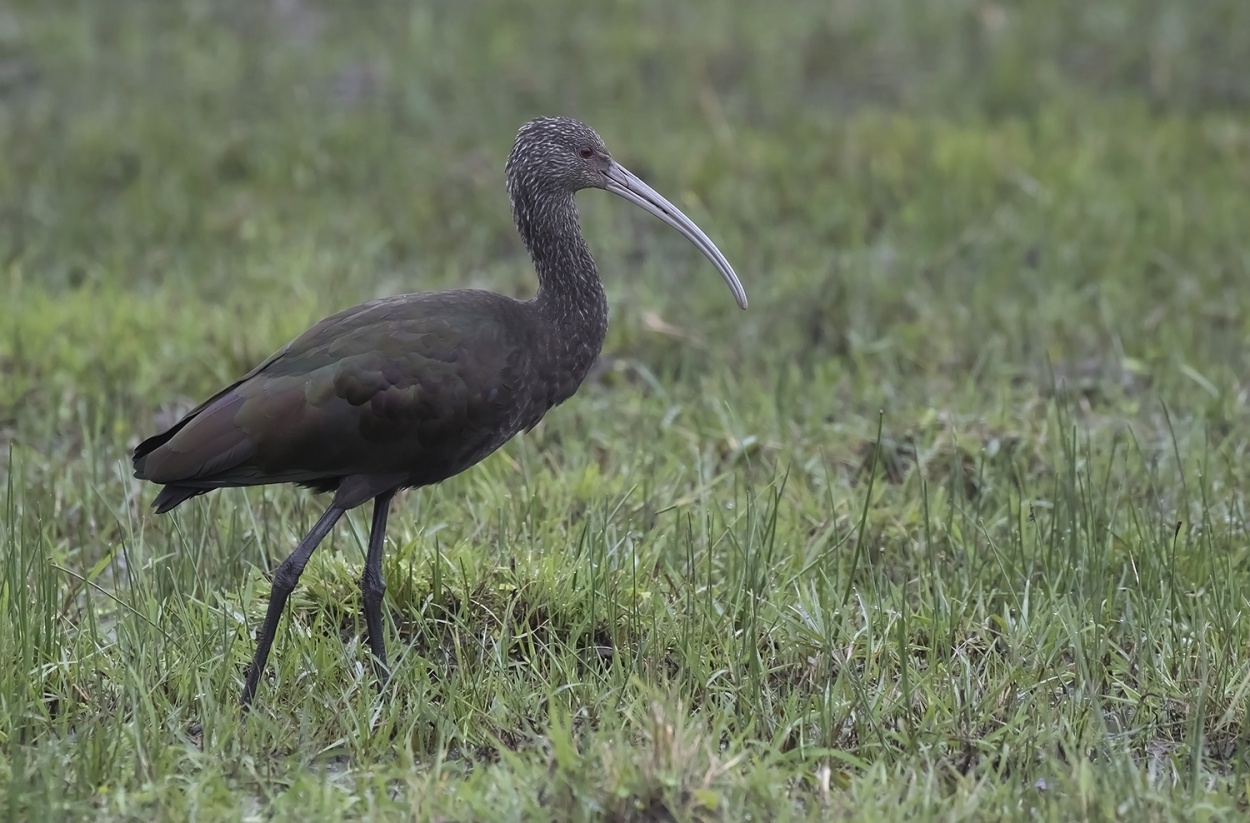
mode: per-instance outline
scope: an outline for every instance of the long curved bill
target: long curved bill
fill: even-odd
[[[620,164],[613,161],[605,173],[607,179],[604,188],[638,206],[666,223],[692,242],[714,265],[732,292],[739,307],[745,310],[748,305],[746,293],[734,270],[722,253],[695,223],[665,198]]]

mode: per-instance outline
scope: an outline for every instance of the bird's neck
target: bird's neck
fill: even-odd
[[[572,195],[552,198],[545,201],[516,203],[516,223],[535,264],[539,286],[533,305],[540,315],[545,332],[551,372],[560,376],[560,387],[554,402],[561,402],[576,389],[599,355],[606,335],[608,315],[607,300],[595,263],[581,234],[579,217]]]

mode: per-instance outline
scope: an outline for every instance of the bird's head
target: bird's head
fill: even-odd
[[[555,189],[569,194],[587,188],[606,188],[608,171],[614,163],[601,137],[590,127],[578,121],[563,117],[541,117],[528,122],[519,130],[507,163],[507,170],[510,186],[519,186],[529,190]]]
[[[697,225],[665,198],[612,158],[600,136],[587,125],[567,117],[539,117],[528,122],[519,129],[506,166],[507,182],[518,224],[542,221],[551,215],[550,207],[555,203],[569,202],[568,214],[576,215],[570,204],[574,193],[587,188],[604,189],[629,201],[670,225],[700,249],[723,277],[741,308],[748,307],[745,291],[726,258]]]

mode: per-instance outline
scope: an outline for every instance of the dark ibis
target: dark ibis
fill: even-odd
[[[382,559],[388,513],[396,491],[438,483],[473,466],[575,393],[602,349],[609,311],[600,277],[582,234],[574,196],[580,189],[602,188],[635,204],[680,232],[712,262],[743,309],[748,305],[744,289],[725,256],[686,215],[611,157],[597,133],[577,120],[545,116],[520,127],[506,165],[506,179],[515,225],[533,260],[538,280],[537,296],[525,302],[480,289],[397,295],[370,301],[323,319],[237,381],[209,398],[167,430],[140,443],[133,453],[134,476],[163,486],[152,505],[159,515],[192,498],[218,488],[290,483],[333,494],[329,506],[290,555],[275,570],[266,614],[239,699],[245,708],[253,698],[286,603],[316,547],[347,511],[373,500],[372,523],[360,585],[367,640],[381,684],[388,679],[381,610],[384,589]]]

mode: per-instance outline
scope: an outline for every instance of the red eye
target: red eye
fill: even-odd
[[[579,155],[584,159],[588,159],[592,157],[594,153],[593,149],[589,147],[584,147],[579,150]]]

